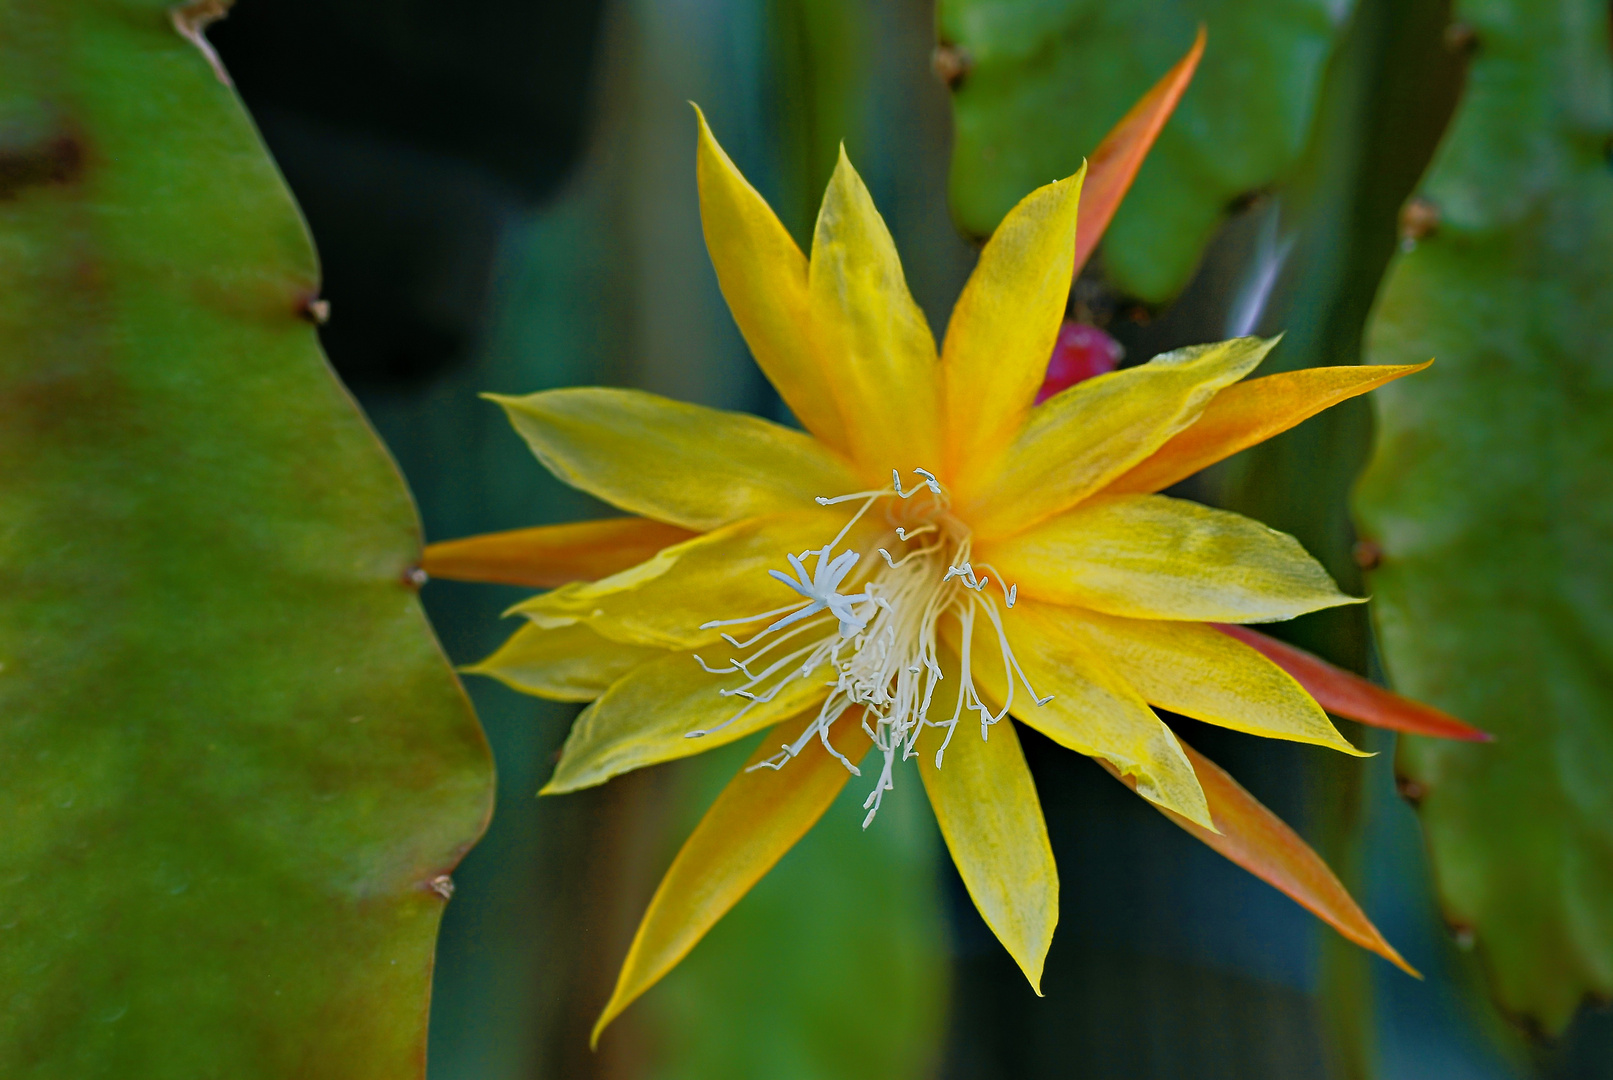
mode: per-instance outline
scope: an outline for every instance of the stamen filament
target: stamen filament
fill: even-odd
[[[794,741],[750,768],[780,769],[815,739],[855,776],[862,771],[829,740],[833,725],[857,709],[859,723],[883,758],[880,773],[865,801],[865,828],[871,824],[887,791],[894,790],[894,762],[914,756],[924,728],[946,729],[934,762],[938,768],[965,711],[979,714],[982,734],[1009,715],[1018,683],[1040,705],[1052,699],[1038,696],[1013,653],[996,602],[985,592],[995,579],[1010,609],[1017,598],[1017,586],[1008,586],[994,567],[971,565],[972,535],[949,513],[950,497],[933,473],[914,468],[922,483],[907,489],[894,469],[890,488],[816,500],[825,506],[862,499],[862,504],[831,541],[819,550],[785,555],[793,575],[769,569],[770,577],[801,595],[803,601],[749,618],[707,623],[707,628],[775,620],[742,644],[726,633],[721,636],[746,655],[730,658],[728,669],[715,669],[697,657],[703,669],[715,674],[742,672],[747,680],[739,686],[718,689],[721,696],[745,698],[747,704],[717,727],[687,733],[693,738],[733,725],[754,706],[772,701],[785,685],[823,671],[830,676],[816,715]],[[891,522],[897,540],[904,543],[926,534],[933,539],[896,559],[886,547],[873,548],[884,560],[857,593],[840,591],[863,559],[856,549],[835,552],[852,529],[880,499],[909,500],[924,491],[934,500],[900,512],[906,517],[923,516],[917,528]],[[974,632],[981,612],[997,638],[1008,689],[1000,709],[993,710],[975,688],[972,670]],[[945,616],[957,619],[962,632],[959,687],[952,716],[944,720],[930,720],[929,713],[942,673],[938,627]],[[753,673],[753,665],[778,646],[800,634],[807,642]],[[887,505],[887,516],[896,517],[898,502]],[[809,574],[807,559],[817,559]]]

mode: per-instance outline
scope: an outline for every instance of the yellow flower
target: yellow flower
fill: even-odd
[[[768,731],[671,867],[640,929],[599,1029],[674,965],[814,822],[853,775],[867,786],[867,828],[886,794],[917,772],[958,871],[985,920],[1036,987],[1058,915],[1058,879],[1035,789],[1010,717],[1101,763],[1195,834],[1305,902],[1355,940],[1403,964],[1313,854],[1222,772],[1183,746],[1154,707],[1245,732],[1356,753],[1298,681],[1251,644],[1211,625],[1267,622],[1352,602],[1293,538],[1235,514],[1154,493],[1209,464],[1413,368],[1320,368],[1243,382],[1274,343],[1250,338],[1187,348],[1079,384],[1033,407],[1065,306],[1073,268],[1082,173],[1033,191],[1001,222],[957,302],[940,349],[907,287],[891,236],[843,151],[823,201],[808,260],[699,119],[698,176],[704,233],[723,293],[757,361],[807,431],[621,389],[566,389],[497,399],[546,468],[633,516],[435,545],[425,565],[434,574],[559,586],[515,607],[526,623],[496,654],[472,669],[543,697],[592,702],[577,719],[545,794],[562,793]]]

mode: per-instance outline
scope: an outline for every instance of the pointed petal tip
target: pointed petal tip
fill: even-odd
[[[615,1017],[616,1013],[612,1011],[611,1007],[614,1003],[614,999],[606,1007],[591,1030],[589,1041],[589,1050],[597,1052],[599,1040],[604,1030]]]
[[[1034,993],[1039,997],[1046,997],[1041,985],[1045,969],[1045,958],[1051,943],[1051,931],[1048,940],[1043,943],[1040,956],[1033,957],[1021,957],[1010,953],[1026,978]]]
[[[697,152],[704,153],[723,153],[711,129],[705,113],[698,103],[691,99],[687,102],[694,112],[697,122]]]
[[[1363,750],[1356,746],[1333,728],[1335,738],[1325,741],[1319,740],[1311,744],[1337,751],[1356,758],[1372,758],[1378,756],[1378,752]],[[1329,726],[1333,726],[1330,719]]]
[[[838,142],[837,161],[834,174],[837,178],[843,170],[849,171],[853,176],[860,177],[850,160],[844,139]]]
[[[1420,981],[1426,978],[1414,967],[1407,962],[1399,953],[1386,943],[1385,948],[1387,952],[1386,958],[1407,974]]]
[[[598,1043],[605,1029],[634,1002],[645,987],[639,987],[637,991],[624,996],[624,987],[619,981],[605,1007],[591,1030],[589,1044],[591,1051],[597,1051]]]

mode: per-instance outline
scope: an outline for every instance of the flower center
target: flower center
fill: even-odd
[[[1018,684],[1041,706],[1052,698],[1038,698],[1016,660],[1005,633],[994,585],[1007,609],[1014,606],[1018,586],[1006,585],[992,567],[971,564],[972,533],[949,512],[950,500],[944,486],[927,470],[915,469],[920,482],[905,488],[895,470],[891,487],[816,500],[824,506],[859,501],[863,504],[836,536],[820,550],[786,555],[795,577],[773,569],[768,573],[802,597],[796,603],[746,618],[706,623],[701,629],[772,622],[744,641],[725,632],[721,635],[740,655],[729,658],[729,667],[713,667],[697,655],[696,660],[711,674],[743,673],[746,683],[717,693],[745,699],[746,704],[718,727],[687,733],[696,738],[736,722],[756,705],[770,701],[784,686],[798,679],[823,680],[830,690],[817,715],[797,739],[755,767],[782,768],[815,738],[855,776],[862,771],[830,743],[831,726],[860,709],[860,724],[883,756],[882,774],[864,804],[866,829],[877,813],[884,792],[893,790],[893,765],[912,756],[925,726],[945,730],[934,760],[937,768],[964,712],[978,713],[982,737],[1008,714]],[[991,709],[976,690],[971,673],[972,638],[981,619],[997,635],[1008,692],[1000,710]],[[930,707],[943,676],[937,629],[943,617],[955,618],[959,632],[959,692],[950,716],[932,718]],[[851,548],[834,553],[851,528],[877,504],[891,529],[871,555],[872,574],[856,572],[866,555]]]

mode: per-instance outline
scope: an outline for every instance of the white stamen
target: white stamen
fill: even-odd
[[[821,506],[861,500],[863,504],[833,539],[821,549],[785,554],[792,573],[769,569],[768,575],[803,598],[799,602],[746,618],[707,622],[704,629],[774,620],[744,643],[724,632],[721,636],[738,650],[756,650],[729,660],[729,668],[714,668],[696,656],[702,668],[712,674],[744,674],[741,685],[718,689],[721,696],[744,698],[747,705],[719,725],[686,734],[696,738],[732,725],[754,707],[768,703],[793,680],[824,678],[829,692],[817,714],[795,740],[752,768],[780,769],[815,739],[855,776],[859,767],[831,744],[831,729],[851,708],[860,710],[860,725],[884,757],[880,774],[865,803],[867,828],[877,813],[884,793],[893,789],[893,764],[913,755],[924,727],[946,729],[934,761],[938,768],[964,711],[979,714],[982,735],[1008,715],[1018,685],[1040,704],[1052,699],[1037,696],[1012,652],[996,604],[985,592],[995,577],[1010,609],[1017,598],[1017,586],[1004,586],[1001,573],[982,574],[969,562],[973,538],[948,512],[951,499],[932,472],[913,469],[923,483],[906,489],[894,469],[890,488],[816,500]],[[880,498],[908,501],[922,492],[933,498],[903,514],[924,518],[918,527],[891,526],[902,543],[932,533],[931,541],[896,559],[886,547],[875,548],[884,564],[874,563],[871,578],[858,579],[862,553],[854,549],[836,551],[849,532]],[[980,613],[997,637],[1008,687],[1007,700],[994,711],[975,688],[971,670],[973,632]],[[951,615],[962,627],[960,686],[951,718],[930,719],[929,708],[942,675],[937,630],[941,617]],[[805,643],[753,671],[757,660],[797,636]],[[900,504],[887,504],[893,516]]]

